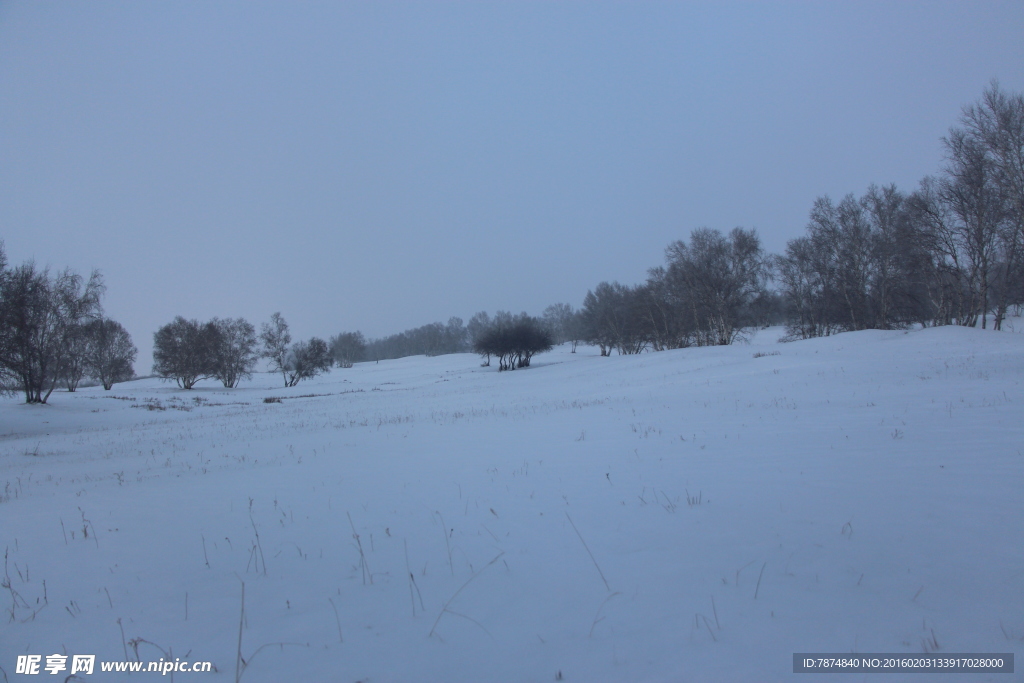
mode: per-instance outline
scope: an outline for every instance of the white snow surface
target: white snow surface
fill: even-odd
[[[13,396],[0,403],[0,545],[6,550],[0,619],[0,663],[10,683],[59,677],[15,675],[17,654],[95,654],[99,660],[178,658],[215,663],[217,673],[177,673],[177,681],[235,681],[243,581],[242,681],[436,682],[474,681],[1006,681],[1014,675],[793,675],[794,652],[1014,652],[1021,671],[1024,632],[1024,334],[946,327],[903,332],[867,331],[779,345],[779,329],[762,331],[746,344],[602,358],[592,348],[563,346],[535,358],[532,368],[500,373],[471,354],[365,363],[284,390],[279,375],[260,374],[233,391],[207,380],[190,392],[154,379],[53,394],[48,406],[24,406]],[[155,680],[160,674],[97,674],[80,680]]]

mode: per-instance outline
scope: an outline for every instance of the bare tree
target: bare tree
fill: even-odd
[[[449,318],[444,330],[444,341],[442,353],[460,353],[468,350],[468,333],[462,319],[456,315]]]
[[[86,356],[88,352],[88,338],[85,332],[83,324],[77,324],[69,328],[67,342],[67,351],[61,363],[60,373],[68,392],[75,392],[86,371]]]
[[[0,283],[0,365],[21,387],[28,403],[46,403],[57,383],[64,376],[69,356],[73,352],[72,340],[78,325],[99,314],[100,302],[104,287],[101,275],[95,270],[87,281],[69,269],[51,276],[48,269],[38,270],[32,261],[12,270],[3,270]]]
[[[598,346],[601,356],[610,356],[612,351],[618,344],[622,336],[621,303],[621,292],[624,287],[618,283],[601,282],[585,296],[581,313],[584,328],[583,341]]]
[[[483,337],[491,323],[489,314],[485,311],[480,311],[472,316],[466,326],[467,334],[470,347],[475,351],[478,347],[478,343]],[[487,351],[480,354],[486,358],[482,366],[490,366],[490,355]]]
[[[362,333],[357,331],[338,334],[331,338],[328,344],[333,358],[338,367],[349,368],[355,363],[363,360],[366,352],[366,342]]]
[[[105,390],[110,390],[115,383],[131,380],[134,376],[133,365],[137,356],[137,349],[133,343],[129,334],[119,322],[104,318],[99,318],[84,325],[84,335],[87,340],[85,359],[86,373],[100,381]]]
[[[924,282],[929,305],[931,322],[938,325],[963,324],[974,316],[972,284],[955,217],[942,197],[940,181],[933,177],[925,177],[917,190],[907,198],[908,217],[916,246],[922,255],[920,279]]]
[[[984,169],[993,185],[987,189],[998,193],[998,198],[989,202],[1002,204],[986,217],[979,197],[971,203],[973,218],[978,224],[972,229],[985,230],[981,224],[995,222],[995,257],[991,287],[994,294],[994,329],[1000,329],[1008,307],[1024,279],[1024,94],[1006,94],[994,80],[978,102],[964,108],[960,120],[960,127],[952,129],[945,140],[949,157],[948,171],[956,183],[978,184],[984,182],[977,177],[979,162],[973,158],[976,146],[982,149],[987,162]],[[985,294],[982,298],[983,305],[989,303],[987,281]],[[985,240],[989,235],[980,233],[974,237],[978,241]],[[985,328],[987,306],[981,322]],[[971,168],[976,177],[963,178],[971,175]]]
[[[900,314],[901,295],[907,288],[902,279],[903,270],[901,262],[908,248],[901,244],[902,228],[905,216],[903,195],[892,185],[880,188],[872,184],[860,202],[868,225],[870,267],[869,273],[870,310],[875,328],[886,329],[903,325],[904,316]]]
[[[174,379],[180,388],[191,390],[198,381],[217,375],[217,352],[220,342],[220,331],[213,321],[203,324],[195,320],[187,320],[178,315],[175,320],[160,328],[154,335],[154,359],[153,372],[166,380]]]
[[[948,316],[952,299],[942,271],[950,266],[939,252],[948,242],[954,262],[959,256],[943,204],[937,197],[933,183],[922,183],[922,190],[907,198],[892,185],[881,187],[872,185],[860,200],[849,194],[836,206],[828,197],[817,198],[811,211],[806,236],[789,241],[785,255],[774,260],[789,316],[787,339],[825,336],[836,332],[866,329],[902,329],[913,323],[927,324],[941,309]]]
[[[328,344],[321,339],[314,337],[309,340],[291,344],[291,337],[287,323],[279,313],[274,313],[269,324],[264,323],[261,328],[262,356],[269,359],[272,371],[281,372],[285,387],[295,387],[301,379],[311,378],[325,372],[329,372],[334,361]]]
[[[311,378],[323,373],[329,372],[333,364],[333,360],[327,343],[321,339],[314,337],[307,341],[298,342],[289,349],[284,365],[285,381],[285,387],[294,387],[303,379]]]
[[[474,351],[482,355],[495,355],[499,360],[499,371],[528,367],[533,356],[537,353],[549,350],[552,346],[553,338],[547,326],[540,320],[523,313],[518,316],[513,316],[499,311],[492,323],[475,342]]]
[[[828,257],[819,243],[810,236],[804,236],[789,241],[785,256],[777,258],[777,267],[785,296],[789,304],[790,318],[787,328],[787,339],[803,339],[830,335],[841,330],[835,313],[837,296],[833,273]]]
[[[620,354],[633,354],[642,352],[649,344],[651,335],[643,304],[644,287],[629,287],[616,282],[611,283],[603,282],[586,295],[581,313],[583,324],[583,339],[589,343],[599,346],[602,356],[610,355],[612,348],[617,349]]]
[[[260,356],[254,326],[243,318],[231,319],[222,319],[214,318],[211,322],[219,332],[215,354],[215,371],[212,376],[221,381],[225,388],[235,388],[241,379],[249,379]]]
[[[690,244],[680,241],[672,243],[666,250],[667,278],[677,300],[685,302],[692,312],[698,344],[731,344],[744,328],[755,323],[751,314],[751,305],[764,290],[764,284],[767,277],[767,264],[756,231],[734,228],[726,239],[719,231],[702,228],[691,232]]]
[[[692,300],[693,293],[681,282],[677,272],[672,272],[664,267],[658,266],[648,270],[648,278],[642,289],[638,302],[648,330],[652,348],[656,351],[689,347],[700,342],[701,338],[697,330],[696,309]]]
[[[997,168],[982,140],[963,128],[953,128],[943,142],[947,151],[947,163],[941,188],[941,196],[955,217],[958,240],[966,257],[970,290],[976,297],[971,306],[972,314],[961,323],[973,326],[980,314],[983,329],[986,329],[990,303],[989,290],[997,255],[1000,227],[1004,218],[1005,206],[997,182]]]
[[[573,307],[567,303],[557,303],[548,306],[542,313],[542,319],[552,333],[553,339],[555,344],[561,344],[571,340],[573,334],[572,325],[575,314]]]
[[[908,198],[893,185],[881,187],[871,185],[860,201],[869,230],[870,251],[868,280],[871,326],[880,329],[902,329],[913,323],[927,324],[936,314],[929,300],[928,284],[931,258],[924,246],[914,222],[914,209]]]
[[[575,353],[578,344],[583,335],[584,331],[580,312],[575,310],[571,304],[565,303],[556,303],[547,307],[542,314],[542,319],[551,332],[555,344],[561,344],[567,342],[571,343],[571,352]]]
[[[287,364],[291,341],[288,325],[279,312],[275,312],[271,317],[270,322],[262,324],[260,338],[262,346],[261,355],[269,360],[271,371],[281,372],[287,387],[288,383]]]

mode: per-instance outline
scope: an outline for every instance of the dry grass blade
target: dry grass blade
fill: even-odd
[[[606,604],[613,598],[622,594],[617,591],[607,596],[601,604],[595,615],[591,628],[588,634],[588,638],[592,637],[594,629],[595,629],[597,624],[605,618],[600,616],[600,614]]]
[[[360,537],[355,528],[350,513],[346,512],[352,532],[352,536],[356,542],[357,547],[360,557],[360,567],[362,574],[363,584],[373,584],[373,577],[368,567]]]
[[[755,590],[754,599],[756,600],[758,596],[759,590],[760,585],[764,570],[766,566],[766,561],[762,566],[759,575]]]
[[[433,636],[437,626],[444,614],[447,612],[468,618],[463,615],[451,612],[448,608],[461,592],[485,570],[496,563],[505,553],[503,551],[496,556],[484,566],[471,575],[471,577],[447,600],[428,634],[428,637]]]
[[[590,550],[582,536],[568,513],[566,512],[566,516],[594,564],[598,572],[608,591],[611,592],[610,586],[607,581],[593,554]]]

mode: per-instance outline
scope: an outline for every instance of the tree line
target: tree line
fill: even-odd
[[[263,323],[258,337],[254,326],[243,318],[227,319],[214,318],[206,323],[179,317],[159,329],[154,335],[154,373],[165,379],[175,381],[182,389],[192,389],[199,380],[216,379],[227,388],[236,388],[241,380],[251,378],[259,359],[267,359],[271,371],[282,375],[285,387],[293,387],[300,381],[330,371],[334,361],[326,342],[316,337],[293,343],[288,324],[280,313],[274,313],[268,323]]]
[[[893,186],[870,186],[863,196],[848,195],[836,204],[827,195],[814,200],[805,235],[789,241],[783,255],[765,253],[755,229],[736,228],[728,233],[702,227],[666,247],[664,264],[650,269],[646,281],[636,286],[604,281],[588,291],[579,310],[567,303],[549,305],[540,317],[480,311],[465,324],[459,316],[368,341],[361,332],[342,332],[315,346],[340,366],[417,355],[432,356],[473,351],[480,354],[487,366],[496,357],[501,371],[528,366],[533,355],[558,344],[570,343],[573,353],[579,341],[598,347],[601,356],[733,343],[751,329],[785,323],[786,341],[870,328],[887,329],[952,324],[987,327],[990,314],[994,329],[1000,329],[1010,307],[1024,305],[1024,97],[1003,92],[994,82],[978,102],[964,108],[958,124],[942,139],[947,161],[936,177],[926,177],[915,192],[905,194]],[[277,369],[287,365],[278,355]]]
[[[784,255],[766,254],[755,231],[737,227],[727,234],[703,227],[666,247],[664,264],[650,269],[646,281],[634,286],[605,281],[588,291],[579,310],[564,302],[548,306],[540,317],[504,312],[475,314],[466,324],[458,316],[369,341],[358,331],[293,343],[287,324],[278,312],[259,331],[243,318],[200,321],[178,317],[154,333],[154,373],[189,390],[201,379],[214,378],[230,389],[251,376],[261,358],[290,386],[339,366],[409,356],[477,352],[488,366],[497,357],[500,371],[528,367],[533,356],[559,343],[595,345],[603,356],[732,343],[754,327],[785,323],[787,340],[825,336],[844,331],[952,324],[1000,329],[1011,308],[1024,306],[1024,95],[1003,92],[994,81],[977,102],[967,106],[942,142],[946,161],[937,174],[924,178],[913,192],[873,185],[860,197],[849,194],[837,203],[826,196],[815,199],[804,235],[788,241]],[[45,403],[58,384],[73,392],[84,377],[94,378],[106,388],[133,377],[137,351],[124,327],[102,315],[103,279],[97,271],[87,279],[69,270],[53,273],[30,262],[10,269],[0,242],[0,389],[22,389],[28,403]]]
[[[962,325],[1001,328],[1010,308],[1024,306],[1024,95],[1005,93],[993,82],[979,101],[964,108],[958,122],[942,140],[946,162],[937,175],[924,178],[915,192],[903,193],[894,186],[872,186],[859,198],[851,194],[835,204],[827,195],[814,201],[805,235],[789,241],[784,255],[765,254],[755,231],[736,228],[727,235],[703,227],[692,232],[689,242],[677,241],[667,247],[665,265],[650,269],[647,282],[634,286],[603,282],[587,293],[575,324],[584,342],[598,346],[602,355],[707,345],[730,344],[751,327],[785,322],[787,331],[784,341],[866,329],[902,329],[915,325]]]
[[[597,346],[604,357],[614,350],[621,354],[634,354],[649,350],[657,351],[695,346],[731,344],[748,328],[768,320],[772,305],[772,297],[767,285],[771,277],[771,261],[762,248],[756,231],[737,228],[726,235],[717,230],[702,228],[691,232],[689,243],[679,240],[666,247],[666,265],[650,268],[646,282],[634,286],[602,282],[586,294],[576,324],[582,341]]]
[[[332,356],[339,367],[350,367],[354,362],[375,361],[418,355],[434,356],[475,351],[486,357],[488,366],[492,355],[498,358],[501,370],[527,367],[533,355],[551,347],[554,337],[547,323],[524,313],[516,316],[500,310],[492,320],[487,312],[476,313],[466,325],[460,317],[450,317],[447,324],[438,322],[410,329],[393,335],[367,341],[361,332],[344,332],[330,338],[329,347]]]
[[[778,276],[788,308],[789,338],[806,338],[869,328],[892,329],[913,325],[958,325],[987,328],[991,315],[993,329],[1000,330],[1010,308],[1024,304],[1024,95],[1004,93],[994,82],[977,102],[964,108],[958,124],[942,140],[946,162],[937,175],[924,178],[915,191],[905,194],[892,185],[881,188],[873,186],[860,198],[848,195],[836,205],[826,196],[815,201],[805,236],[789,241],[785,254],[776,260]]]

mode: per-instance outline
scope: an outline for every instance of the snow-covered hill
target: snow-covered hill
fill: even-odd
[[[907,332],[870,331],[777,345],[778,329],[761,332],[750,344],[602,358],[592,349],[544,353],[527,369],[501,374],[469,355],[364,363],[285,390],[276,375],[260,375],[234,391],[209,382],[190,392],[152,379],[53,395],[50,406],[27,406],[10,397],[0,407],[0,543],[6,551],[0,632],[0,664],[10,682],[39,678],[15,674],[17,654],[96,654],[98,660],[212,660],[219,673],[177,673],[177,681],[234,681],[244,580],[243,681],[789,681],[796,652],[1024,652],[1024,335],[948,327]],[[1005,680],[997,675],[949,674],[928,680]],[[819,680],[862,680],[870,676],[817,675]],[[81,680],[129,680],[98,672]]]

